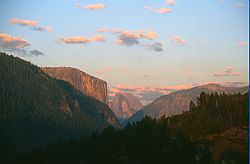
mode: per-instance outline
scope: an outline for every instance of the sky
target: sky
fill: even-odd
[[[112,98],[116,92],[129,92],[135,94],[145,104],[162,95],[176,90],[189,88],[211,82],[229,86],[239,86],[248,85],[248,16],[249,2],[245,0],[119,0],[29,0],[22,1],[17,0],[1,0],[0,5],[1,14],[0,19],[0,50],[29,61],[39,66],[68,66],[76,68],[104,80],[108,83],[109,95]]]

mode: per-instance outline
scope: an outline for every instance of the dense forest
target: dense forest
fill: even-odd
[[[93,98],[83,94],[77,90],[71,85],[65,81],[61,81],[51,78],[38,67],[28,62],[16,57],[8,55],[4,53],[0,53],[0,146],[0,161],[17,156],[21,152],[27,151],[36,146],[44,145],[52,142],[56,142],[83,135],[96,131],[100,131],[111,124],[106,120],[111,116],[116,117],[107,105]]]
[[[248,163],[248,93],[242,95],[237,93],[230,95],[213,93],[209,94],[202,92],[197,99],[197,103],[190,102],[190,111],[184,113],[176,116],[166,118],[162,117],[157,120],[146,116],[142,121],[127,125],[122,129],[108,128],[100,133],[96,132],[79,139],[72,139],[67,141],[51,144],[47,146],[38,148],[31,153],[25,154],[17,159],[16,162],[49,164],[70,163],[107,163],[111,164],[122,163],[127,164],[162,163],[181,164],[185,163],[189,164],[196,163],[208,164],[212,163],[219,164],[223,163],[242,164]]]

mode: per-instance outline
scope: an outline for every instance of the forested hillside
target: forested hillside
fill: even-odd
[[[2,52],[0,55],[0,138],[0,151],[1,159],[14,157],[21,152],[25,152],[35,146],[47,144],[52,142],[56,142],[74,137],[80,136],[95,131],[99,131],[112,124],[119,128],[119,124],[114,114],[108,107],[107,105],[99,101],[85,95],[76,90],[72,85],[64,81],[59,81],[50,77],[46,74],[38,67],[17,57],[10,56]]]
[[[248,164],[248,93],[243,95],[239,94],[225,95],[227,94],[206,94],[203,91],[197,99],[197,104],[190,102],[190,111],[180,115],[169,118],[162,117],[157,120],[146,116],[142,121],[127,125],[123,130],[116,130],[112,128],[108,128],[101,133],[96,133],[80,139],[73,139],[68,141],[50,145],[44,148],[40,148],[31,154],[23,156],[17,160],[28,163],[41,163],[45,164],[54,163],[124,163],[148,164],[161,163],[181,164],[186,163],[190,164],[195,163],[205,164],[216,163],[225,163]]]

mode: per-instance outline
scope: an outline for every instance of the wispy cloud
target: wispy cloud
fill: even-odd
[[[166,14],[170,13],[174,10],[170,8],[161,7],[163,8],[156,9],[152,7],[146,6],[145,5],[144,9],[149,10],[156,13],[165,14]]]
[[[187,41],[181,37],[179,36],[172,36],[172,40],[176,43],[180,45],[186,45],[187,43]]]
[[[129,69],[126,67],[112,68],[114,67],[108,66],[100,70],[96,71],[96,73],[100,75],[113,71],[124,73],[128,72]]]
[[[235,3],[232,5],[236,8],[243,8],[247,7],[247,4],[246,3],[238,2],[236,3]]]
[[[175,0],[166,0],[166,3],[169,5],[176,5],[176,4]]]
[[[213,76],[218,77],[233,76],[238,76],[242,75],[238,72],[234,71],[234,68],[230,66],[226,67],[225,66],[224,70],[215,72],[213,75]]]
[[[185,70],[185,74],[186,76],[191,77],[193,74],[193,70],[190,68],[189,68]]]
[[[22,38],[18,37],[14,37],[10,35],[2,33],[0,33],[0,48],[5,51],[15,52],[16,53],[22,56],[35,56],[44,55],[43,53],[37,50],[32,50],[30,51],[26,49],[25,48],[30,46],[31,44],[29,42]]]
[[[146,47],[150,50],[152,50],[156,52],[164,51],[163,50],[163,46],[162,48],[163,44],[159,42],[156,42],[152,44],[148,44],[144,46]]]
[[[237,42],[237,46],[244,47],[248,46],[248,42],[246,41],[242,41],[238,43]]]
[[[92,4],[84,5],[80,5],[80,3],[77,3],[76,6],[78,8],[87,9],[92,10],[103,9],[107,7],[103,4],[101,3]]]
[[[219,0],[219,3],[224,4],[226,2],[223,0]]]
[[[83,36],[77,36],[69,37],[61,38],[60,41],[67,44],[86,44],[92,42],[103,42],[105,41],[105,37],[102,35],[95,35],[93,36],[88,38]]]
[[[157,33],[154,31],[136,30],[124,30],[113,28],[109,28],[105,27],[97,30],[99,32],[108,32],[118,36],[114,42],[114,43],[118,45],[128,46],[128,47],[136,45],[140,46],[145,47],[148,49],[153,50],[157,52],[162,51],[162,44],[158,42],[156,42],[152,44],[142,44],[141,41],[142,39],[147,40],[149,41],[154,40],[157,38]]]
[[[38,25],[40,24],[36,21],[32,20],[28,20],[13,18],[9,20],[9,23],[13,25],[16,25],[27,26],[31,27],[32,30],[37,31],[43,31],[52,32],[53,30],[54,29],[50,26],[45,26],[43,27]]]
[[[104,74],[113,70],[113,67],[109,66],[107,67],[106,67],[103,69],[96,72],[96,73],[100,75],[103,74]]]
[[[120,67],[119,70],[121,72],[128,72],[129,69],[126,67]]]
[[[50,26],[40,27],[42,26],[36,26],[32,28],[34,31],[38,31],[42,32],[43,31],[52,32],[53,30],[54,29]]]

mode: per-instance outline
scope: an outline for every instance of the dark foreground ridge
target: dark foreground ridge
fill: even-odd
[[[93,163],[100,164],[104,163],[111,164],[153,164],[157,163],[186,164],[219,164],[223,163],[248,164],[248,93],[244,94],[232,94],[232,95],[212,93],[213,94],[205,94],[203,91],[197,99],[197,104],[190,102],[190,110],[182,114],[168,118],[162,117],[157,120],[146,116],[142,121],[127,125],[123,130],[116,130],[113,128],[108,128],[100,133],[94,133],[80,139],[73,139],[68,141],[55,144],[51,144],[45,147],[36,150],[19,158],[16,162],[29,163],[53,164],[58,163]]]
[[[10,158],[12,159],[21,153],[30,151],[33,147],[44,145],[55,142],[66,140],[72,137],[77,137],[88,134],[95,131],[100,131],[109,126],[119,127],[119,123],[111,109],[105,104],[87,95],[83,94],[66,81],[59,80],[52,78],[46,74],[38,67],[28,62],[16,57],[10,56],[4,53],[0,53],[0,146],[0,153],[1,155],[0,162]]]

